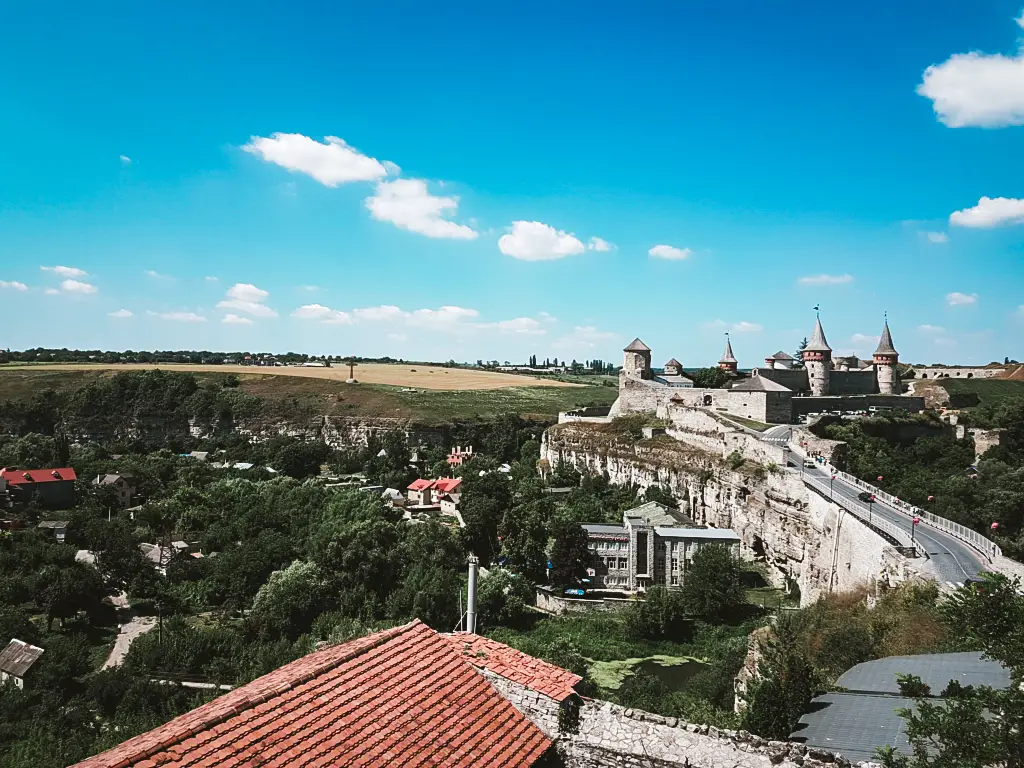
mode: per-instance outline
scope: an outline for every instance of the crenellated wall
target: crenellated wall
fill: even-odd
[[[740,535],[744,554],[764,561],[775,584],[795,583],[799,588],[803,605],[831,591],[849,590],[862,585],[873,587],[880,581],[895,583],[907,577],[905,562],[881,537],[803,484],[800,473],[747,460],[737,469],[731,468],[720,452],[663,436],[647,440],[636,440],[628,435],[615,434],[602,425],[564,424],[549,428],[543,435],[541,454],[553,467],[564,461],[581,471],[607,474],[610,483],[646,488],[654,484],[666,487],[681,503],[682,510],[700,524],[731,529]],[[694,439],[712,439],[697,434]]]

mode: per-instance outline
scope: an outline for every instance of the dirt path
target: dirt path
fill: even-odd
[[[138,637],[153,629],[157,623],[157,617],[148,616],[144,617],[136,617],[122,626],[110,654],[101,669],[116,667],[122,663],[132,643]]]
[[[357,382],[434,390],[481,390],[520,387],[579,387],[584,385],[531,376],[487,371],[402,364],[383,364],[368,363],[357,365],[354,372]],[[158,369],[172,371],[264,376],[268,375],[323,379],[344,382],[349,376],[349,366],[340,364],[330,368],[289,366],[265,367],[234,365],[165,364],[96,364],[48,363],[32,365],[8,365],[0,367],[0,371],[46,371],[135,370]]]

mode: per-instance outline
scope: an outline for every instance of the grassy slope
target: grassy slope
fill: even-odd
[[[363,417],[367,418],[386,417],[410,419],[425,423],[442,423],[460,419],[489,418],[505,413],[519,413],[525,417],[554,418],[558,412],[586,405],[610,405],[617,395],[617,388],[594,386],[563,388],[529,386],[488,390],[423,390],[403,393],[399,387],[369,384],[349,385],[332,380],[251,374],[242,374],[240,388],[248,393],[288,407],[282,410],[320,415]],[[64,390],[73,389],[100,378],[115,375],[110,371],[57,371],[40,366],[32,369],[0,369],[0,400],[23,400],[44,389]],[[193,374],[201,381],[219,380],[222,374]]]
[[[952,394],[968,393],[977,395],[980,400],[980,405],[995,404],[1008,398],[1024,396],[1024,381],[991,379],[942,379],[937,383]]]

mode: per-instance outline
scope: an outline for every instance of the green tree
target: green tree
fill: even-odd
[[[699,368],[692,372],[685,374],[694,381],[694,387],[718,389],[724,386],[729,377],[727,373],[723,369],[716,367]]]
[[[553,542],[551,550],[551,561],[552,565],[550,577],[552,583],[559,586],[570,586],[579,584],[585,576],[591,561],[586,531],[577,523],[557,517],[552,527]]]
[[[682,587],[683,599],[689,613],[709,619],[726,620],[733,618],[744,601],[745,595],[741,578],[740,563],[728,547],[712,544],[702,546],[696,551],[686,571]]]
[[[293,640],[310,629],[314,620],[323,609],[326,587],[326,578],[315,563],[296,560],[284,569],[273,572],[256,594],[249,617],[251,622],[263,634],[273,637],[285,637]]]
[[[517,626],[529,611],[528,606],[532,605],[534,598],[534,587],[530,582],[520,575],[504,569],[493,569],[486,578],[482,579],[479,585],[477,594],[478,610],[484,628],[500,625]]]
[[[788,739],[801,717],[808,709],[815,691],[815,672],[800,649],[796,629],[790,617],[782,613],[771,631],[771,635],[761,641],[762,656],[758,664],[758,677],[751,682],[745,697],[746,705],[743,715],[743,728],[765,738],[781,740]]]
[[[548,537],[544,519],[544,511],[548,505],[545,501],[515,506],[505,513],[499,531],[501,538],[501,552],[507,567],[534,583],[542,582],[545,577],[547,556],[545,551]]]
[[[280,449],[273,459],[274,469],[292,478],[302,479],[320,474],[320,466],[327,456],[326,445],[309,442],[295,442]]]
[[[677,590],[670,590],[662,586],[655,586],[648,589],[643,598],[631,603],[626,612],[625,621],[628,632],[633,637],[638,639],[683,641],[689,638],[690,624],[686,617],[686,609],[682,594]]]

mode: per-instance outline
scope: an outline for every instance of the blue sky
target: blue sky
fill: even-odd
[[[1024,60],[1022,3],[913,0],[898,3],[706,2],[336,3],[7,3],[0,12],[0,324],[4,346],[242,349],[443,359],[619,358],[622,346],[638,335],[653,348],[656,362],[675,356],[689,366],[717,361],[727,329],[742,366],[809,335],[817,303],[831,344],[838,352],[870,354],[887,311],[896,345],[905,361],[978,363],[1024,355]]]

